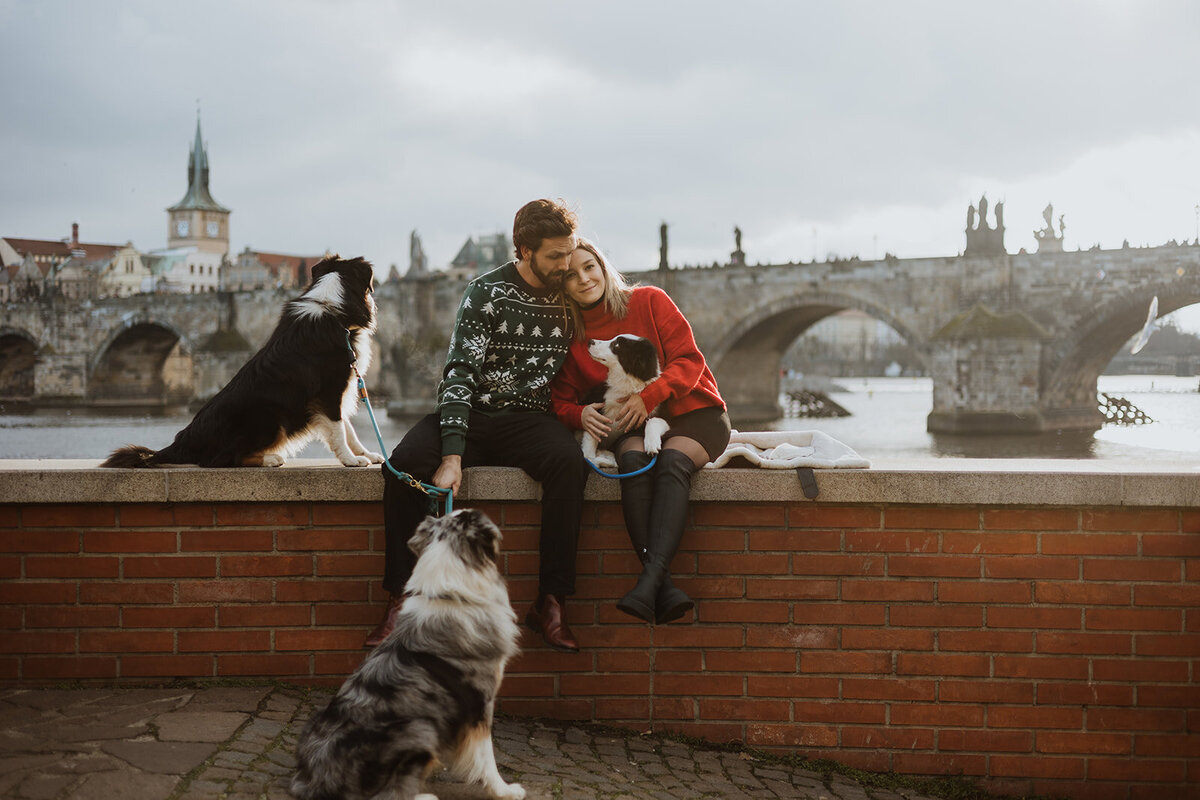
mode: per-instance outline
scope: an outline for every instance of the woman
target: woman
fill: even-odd
[[[580,237],[563,284],[576,324],[577,337],[552,388],[552,405],[557,416],[568,427],[585,430],[603,441],[611,431],[624,431],[613,448],[621,474],[634,472],[649,464],[653,458],[644,452],[643,425],[654,408],[671,424],[653,470],[621,480],[622,504],[627,531],[644,568],[634,588],[617,603],[618,609],[649,622],[664,623],[680,618],[695,606],[691,599],[671,582],[667,569],[680,543],[685,528],[692,473],[723,453],[730,438],[730,421],[712,373],[696,345],[690,325],[666,293],[657,287],[629,285],[593,244]],[[624,333],[645,337],[655,345],[662,370],[660,377],[639,393],[625,399],[613,420],[602,415],[603,403],[588,404],[583,400],[605,381],[606,369],[587,354],[587,340],[603,340]]]

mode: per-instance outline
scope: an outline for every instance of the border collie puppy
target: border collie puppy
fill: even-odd
[[[365,375],[370,361],[370,339],[375,327],[374,273],[370,263],[361,258],[344,260],[334,255],[312,266],[310,284],[301,296],[285,304],[280,321],[265,345],[202,407],[169,446],[157,451],[133,444],[116,450],[100,466],[122,468],[157,467],[174,464],[192,464],[206,467],[279,466],[313,436],[321,438],[335,456],[346,466],[363,466],[384,461],[382,456],[363,447],[349,420],[358,408],[357,373]]]
[[[462,509],[442,518],[425,518],[408,544],[418,557],[393,632],[367,656],[324,709],[315,713],[299,737],[291,794],[300,800],[437,799],[431,794],[418,794],[423,780],[442,762],[461,780],[482,784],[491,799],[520,800],[527,794],[521,784],[505,782],[497,768],[491,733],[495,701],[507,661],[516,654],[519,632],[504,581],[497,567],[501,533],[484,513],[475,509]]]
[[[621,334],[611,339],[591,341],[587,350],[591,357],[608,368],[608,376],[602,388],[603,414],[612,419],[620,405],[619,399],[639,393],[659,376],[660,368],[654,346],[648,339],[630,334]],[[609,450],[618,436],[626,431],[614,428],[602,443],[586,431],[583,436],[582,445],[584,456],[598,466],[611,468],[616,466],[615,458]],[[663,434],[669,429],[668,421],[655,414],[656,409],[650,409],[644,432],[645,452],[652,455],[661,450]]]

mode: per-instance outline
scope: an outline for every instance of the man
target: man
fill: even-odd
[[[587,468],[576,438],[549,412],[550,384],[562,365],[573,337],[573,326],[559,290],[575,245],[576,215],[562,205],[543,199],[526,204],[515,214],[513,238],[517,259],[471,281],[460,304],[438,392],[437,412],[424,417],[405,436],[388,459],[395,468],[425,482],[458,491],[464,467],[487,465],[518,466],[542,484],[539,593],[524,621],[553,647],[574,652],[580,648],[565,619],[565,597],[574,593],[575,561]],[[390,595],[384,619],[368,637],[364,646],[374,647],[390,633],[416,559],[406,543],[428,510],[428,496],[400,481],[385,467],[386,562],[383,586]]]

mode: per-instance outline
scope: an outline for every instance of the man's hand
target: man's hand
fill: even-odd
[[[584,431],[592,435],[599,441],[603,441],[611,430],[613,421],[603,415],[604,402],[583,406],[581,421]]]
[[[623,430],[628,431],[634,430],[643,424],[649,415],[643,400],[638,394],[632,394],[620,399],[621,405],[616,415],[616,425]]]
[[[450,488],[454,494],[458,493],[462,478],[461,455],[447,455],[442,458],[441,462],[432,479],[433,485],[442,488]]]

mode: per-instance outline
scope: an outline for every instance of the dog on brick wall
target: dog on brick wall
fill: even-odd
[[[504,581],[497,567],[501,533],[483,512],[465,508],[442,518],[428,518],[418,527],[408,545],[418,556],[394,630],[344,683],[327,707],[312,716],[300,736],[291,793],[301,800],[332,798],[363,800],[374,797],[437,798],[417,794],[424,778],[441,762],[463,781],[482,784],[493,799],[520,800],[526,796],[522,785],[506,783],[497,770],[491,735],[494,705],[506,662],[517,652],[518,629]]]
[[[116,450],[100,466],[122,468],[158,467],[173,464],[193,464],[205,467],[280,466],[314,436],[320,438],[345,466],[363,466],[384,461],[382,455],[366,450],[349,422],[358,407],[357,375],[365,375],[371,359],[370,342],[376,321],[373,267],[363,258],[343,259],[333,255],[312,266],[310,283],[301,296],[286,303],[280,320],[266,344],[196,414],[169,446],[157,451],[133,444]]]
[[[630,334],[621,334],[610,339],[589,342],[588,354],[608,369],[606,381],[586,400],[605,403],[602,412],[605,417],[614,418],[620,406],[620,400],[630,395],[639,393],[660,375],[660,367],[653,343],[643,337]],[[583,433],[581,445],[585,457],[600,467],[613,468],[617,464],[610,448],[625,431],[614,428],[602,442],[588,432]],[[656,409],[650,409],[644,432],[645,452],[654,456],[661,449],[663,436],[669,428],[668,422],[660,416],[656,416]]]

